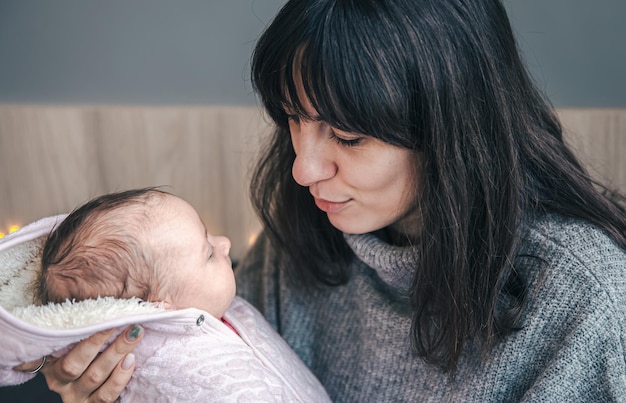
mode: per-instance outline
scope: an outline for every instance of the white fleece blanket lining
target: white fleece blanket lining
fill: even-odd
[[[32,226],[17,234],[10,234],[7,238],[2,240],[3,247],[0,251],[0,306],[18,318],[40,327],[63,329],[83,327],[100,323],[112,319],[164,311],[158,304],[147,303],[137,299],[118,299],[107,297],[82,301],[69,301],[59,304],[35,305],[33,296],[34,286],[40,266],[41,258],[41,250],[49,229],[42,231],[28,231]],[[66,216],[61,215],[41,220],[41,224],[47,223],[53,225]],[[24,241],[20,243],[10,241],[18,241],[21,237]],[[42,227],[47,228],[49,224]]]

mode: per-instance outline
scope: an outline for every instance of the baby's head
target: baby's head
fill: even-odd
[[[39,283],[39,291],[43,302],[61,302],[67,299],[79,300],[108,296],[120,298],[137,297],[147,301],[159,301],[174,309],[197,307],[219,318],[229,306],[235,293],[235,281],[229,256],[230,240],[209,234],[197,213],[187,202],[171,194],[152,188],[147,188],[104,195],[90,201],[74,211],[49,235],[42,253],[42,274]]]

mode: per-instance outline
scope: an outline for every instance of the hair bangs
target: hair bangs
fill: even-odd
[[[412,123],[419,120],[414,117],[416,93],[406,85],[414,67],[407,59],[410,50],[389,45],[386,40],[390,35],[399,39],[399,43],[411,41],[403,27],[381,23],[379,8],[383,9],[382,15],[392,12],[385,9],[386,5],[368,1],[354,2],[319,1],[308,4],[288,4],[285,8],[301,7],[300,13],[282,9],[271,26],[260,39],[253,56],[252,69],[253,84],[268,114],[277,125],[287,127],[287,116],[285,109],[304,118],[311,118],[304,107],[304,100],[310,101],[319,119],[340,130],[372,136],[391,144],[413,149],[417,149],[416,129]],[[294,21],[293,15],[302,16]]]

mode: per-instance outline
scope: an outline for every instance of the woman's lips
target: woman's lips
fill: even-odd
[[[321,210],[327,213],[337,213],[342,210],[348,205],[349,201],[339,202],[333,202],[318,198],[314,198],[316,206]]]

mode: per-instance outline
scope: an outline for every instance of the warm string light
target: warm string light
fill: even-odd
[[[4,232],[0,232],[0,238],[2,238],[6,236],[8,234],[15,232],[20,229],[20,227],[16,225],[11,225],[6,233]]]
[[[255,241],[258,236],[258,233],[254,233],[250,235],[249,234],[248,241],[248,246],[251,246]]]

